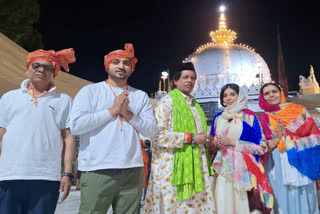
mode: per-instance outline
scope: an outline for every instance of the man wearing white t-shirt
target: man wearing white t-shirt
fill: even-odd
[[[115,213],[126,214],[139,213],[143,186],[143,159],[140,142],[139,133],[147,137],[152,137],[157,131],[156,121],[153,113],[153,109],[146,93],[127,85],[127,80],[134,70],[137,60],[134,56],[134,50],[132,44],[125,44],[125,50],[117,50],[112,52],[105,56],[105,68],[108,74],[108,79],[102,82],[85,86],[75,97],[71,113],[71,132],[75,135],[80,135],[80,144],[78,160],[78,168],[82,171],[81,184],[81,202],[79,214],[98,213],[106,213],[109,207],[112,206]]]
[[[69,113],[71,109],[72,100],[68,95],[58,92],[53,82],[53,78],[57,76],[60,70],[61,66],[67,71],[69,70],[68,64],[74,62],[75,58],[73,49],[66,49],[58,52],[39,50],[29,53],[27,61],[27,79],[22,82],[20,89],[10,91],[3,95],[0,101],[0,214],[54,214],[60,192],[64,192],[62,199],[63,201],[68,195],[70,190],[72,175],[72,164],[75,148],[74,138],[71,134],[69,127]],[[64,164],[64,172],[61,179],[61,157],[63,158]]]

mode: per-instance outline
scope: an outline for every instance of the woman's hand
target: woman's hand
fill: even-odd
[[[271,151],[275,148],[276,148],[280,141],[281,141],[282,137],[285,137],[286,135],[286,130],[283,125],[280,119],[278,119],[277,133],[276,137],[268,141],[268,146]]]
[[[281,137],[281,138],[286,136],[286,130],[283,125],[280,119],[278,119],[277,134],[277,136]]]
[[[236,144],[236,140],[232,138],[222,136],[218,136],[216,137],[215,138],[215,145],[219,148],[223,148],[225,146],[235,146]]]
[[[282,137],[279,135],[275,136],[277,137],[271,139],[271,140],[268,141],[268,144],[269,150],[273,151],[272,150],[277,147],[278,143],[281,141]]]

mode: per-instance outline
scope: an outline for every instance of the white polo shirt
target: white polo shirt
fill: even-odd
[[[37,99],[37,105],[33,104],[33,99],[26,88],[29,79],[22,81],[20,89],[9,91],[0,99],[0,127],[6,128],[2,143],[2,150],[0,158],[0,180],[14,180],[18,179],[33,180],[39,179],[46,180],[59,181],[61,177],[61,158],[63,146],[61,131],[69,127],[69,113],[71,109],[72,99],[67,95],[56,91],[54,87],[50,89],[49,93],[39,95]]]

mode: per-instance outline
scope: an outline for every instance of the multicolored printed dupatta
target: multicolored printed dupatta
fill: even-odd
[[[177,186],[177,193],[178,201],[181,201],[187,199],[198,192],[203,192],[203,185],[201,168],[200,153],[200,149],[198,144],[193,146],[185,143],[183,148],[176,148],[174,154],[174,163],[172,175],[172,185]],[[175,132],[181,132],[183,133],[188,132],[193,133],[197,133],[196,123],[195,122],[194,117],[185,99],[181,93],[178,89],[173,89],[175,90],[169,92],[169,94],[172,98],[173,104],[173,122],[174,126],[173,128]],[[201,117],[202,127],[206,134],[207,126],[205,115],[199,104],[194,100],[192,101]],[[209,156],[207,150],[207,158],[208,170],[210,174],[213,174],[213,170]]]
[[[235,188],[241,191],[247,191],[250,211],[259,210],[264,214],[268,214],[272,211],[274,201],[272,188],[269,183],[265,172],[263,166],[259,160],[258,154],[260,155],[264,154],[266,146],[261,127],[255,113],[245,108],[243,111],[239,112],[231,122],[230,126],[232,127],[233,122],[235,126],[233,129],[238,129],[240,133],[238,135],[236,148],[229,146],[219,150],[214,160],[213,165],[218,174],[219,174],[225,178],[230,182],[232,182]],[[228,132],[227,130],[222,132],[221,127],[219,128],[223,123],[222,112],[217,114],[213,120],[211,131],[212,136],[215,137],[216,135],[221,136],[219,133],[224,133]],[[226,135],[232,137],[232,133]],[[232,128],[228,131],[234,132]]]
[[[282,97],[282,103],[278,105],[271,105],[266,102],[260,91],[259,103],[260,107],[266,111],[258,117],[259,119],[264,131],[267,140],[274,138],[277,130],[277,120],[280,119],[286,130],[286,136],[282,139],[278,145],[279,152],[286,152],[290,165],[294,166],[299,172],[312,180],[318,180],[320,173],[320,132],[313,119],[308,112],[303,106],[291,103],[286,103]]]

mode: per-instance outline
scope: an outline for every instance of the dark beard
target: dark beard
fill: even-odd
[[[125,79],[125,81],[129,78],[127,77],[118,77],[115,75],[111,75],[113,74],[108,73],[108,78],[112,79],[117,82],[118,81],[124,81]]]

